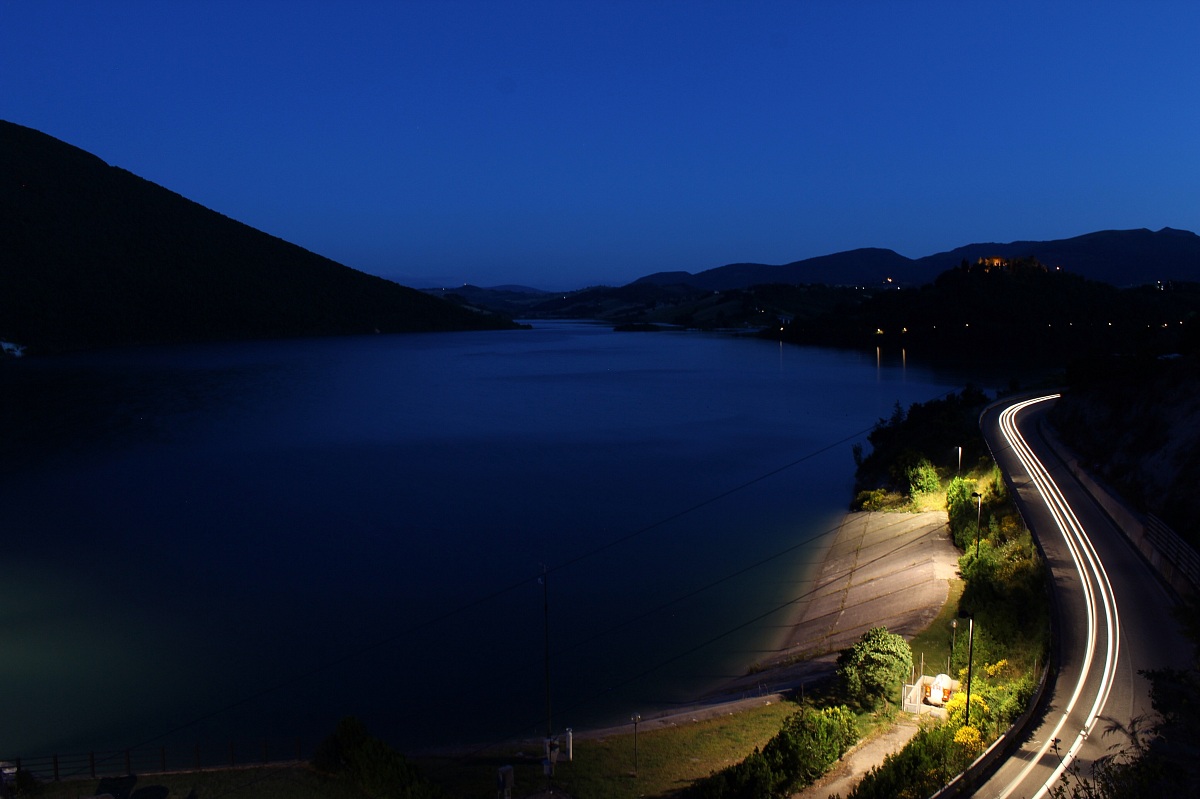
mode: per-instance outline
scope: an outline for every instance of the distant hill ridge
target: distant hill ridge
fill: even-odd
[[[1192,232],[1165,227],[1155,232],[1145,229],[1100,231],[1062,240],[969,244],[952,250],[912,260],[889,249],[865,248],[809,258],[781,265],[738,263],[713,268],[694,274],[680,271],[655,273],[638,279],[634,284],[685,285],[700,289],[720,291],[774,283],[845,285],[877,285],[890,279],[898,285],[915,286],[930,283],[937,275],[960,264],[964,259],[972,263],[982,257],[997,256],[1007,258],[1034,257],[1044,264],[1076,273],[1087,278],[1117,286],[1140,285],[1157,281],[1200,281],[1200,237]]]
[[[0,120],[0,339],[26,346],[30,352],[58,352],[120,345],[217,340],[512,327],[511,321],[455,305],[383,279],[362,273],[231,219],[36,130]]]

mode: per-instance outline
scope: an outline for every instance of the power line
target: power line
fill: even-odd
[[[807,599],[822,586],[814,585],[807,590],[787,600],[723,630],[701,642],[667,657],[634,674],[607,685],[576,701],[558,712],[569,712],[583,707],[668,666]],[[793,550],[839,529],[840,525],[804,539],[801,543],[780,551],[715,581],[687,596],[693,595],[759,567]],[[529,722],[490,743],[476,747],[453,760],[460,762],[482,753],[499,744],[516,738],[533,727],[536,722]],[[860,567],[868,566],[893,556],[895,549],[878,554],[874,559],[861,563]],[[675,603],[678,599],[659,607],[665,607]],[[595,636],[603,637],[608,631]],[[899,542],[897,549],[905,544]]]
[[[540,574],[531,574],[424,620],[295,674],[288,678],[143,740],[131,748],[140,748],[159,741],[228,712],[248,705],[283,689],[305,681],[327,670],[365,656],[420,631],[492,602],[523,587],[537,583]],[[545,574],[562,570],[632,541],[675,521],[870,433],[877,423],[809,452],[794,460],[683,509],[554,565],[545,567]],[[766,563],[814,540],[810,538],[734,573],[668,602],[665,606],[676,604]],[[620,687],[691,653],[750,624],[753,620],[733,629],[612,688]],[[610,629],[606,634],[634,622],[630,620]],[[953,390],[939,395],[936,399],[953,394]],[[780,607],[787,607],[800,599],[794,599]],[[782,608],[775,608],[763,615],[770,615]]]

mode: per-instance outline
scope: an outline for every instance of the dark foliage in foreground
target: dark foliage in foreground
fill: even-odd
[[[362,723],[353,717],[347,717],[340,722],[334,733],[320,744],[312,759],[312,765],[316,770],[346,779],[366,795],[378,799],[443,799],[444,795],[441,790],[426,780],[422,774],[400,754],[381,741],[369,735]]]
[[[231,219],[37,131],[0,120],[0,339],[28,346],[30,352],[52,352],[149,343],[510,327],[509,321],[456,306],[386,280],[361,273]]]
[[[1148,797],[1194,797],[1200,782],[1200,602],[1194,597],[1178,612],[1196,646],[1191,667],[1187,669],[1165,669],[1142,672],[1151,683],[1152,717],[1135,719],[1129,728],[1111,727],[1102,732],[1112,741],[1108,754],[1099,759],[1086,774],[1076,767],[1070,768],[1052,794],[1057,799],[1144,799]]]

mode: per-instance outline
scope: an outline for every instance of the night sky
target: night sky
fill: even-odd
[[[660,270],[698,271],[736,261],[779,263],[858,247],[887,247],[914,258],[973,242],[1063,238],[1106,228],[1171,227],[1200,231],[1200,5],[1193,2],[1107,3],[843,2],[395,2],[0,0],[0,117],[48,133],[215,210],[355,268],[416,286],[524,284],[552,290],[624,282]]]

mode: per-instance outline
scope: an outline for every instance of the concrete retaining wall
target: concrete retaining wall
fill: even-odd
[[[1191,596],[1200,593],[1200,555],[1163,522],[1155,517],[1144,515],[1127,505],[1119,495],[1082,467],[1076,454],[1059,439],[1052,427],[1044,426],[1041,432],[1071,472],[1091,495],[1126,537],[1143,556],[1168,587],[1180,596]]]

